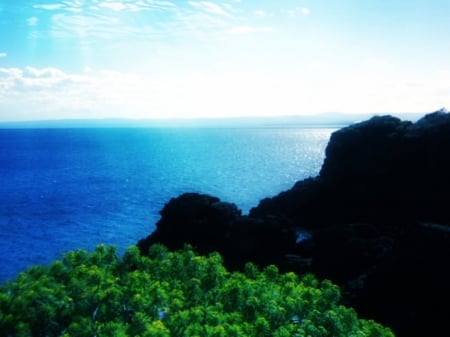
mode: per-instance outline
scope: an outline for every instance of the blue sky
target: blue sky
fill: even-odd
[[[239,0],[200,1],[142,0],[77,0],[69,1],[47,0],[0,0],[0,121],[75,118],[151,118],[295,115],[333,112],[354,113],[381,113],[428,112],[450,105],[450,60],[450,0],[392,0],[388,1],[350,0],[287,0],[273,1]]]

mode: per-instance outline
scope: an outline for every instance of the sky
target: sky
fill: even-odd
[[[297,115],[327,113],[383,113],[430,112],[450,105],[450,1],[446,0],[259,0],[182,1],[166,0],[0,0],[0,121],[88,118],[177,118]]]

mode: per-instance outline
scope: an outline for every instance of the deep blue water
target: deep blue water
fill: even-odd
[[[264,197],[271,196],[289,188],[297,181],[318,174],[324,158],[324,150],[333,129],[269,128],[172,128],[155,129],[145,128],[87,129],[0,129],[0,283],[13,277],[30,265],[48,263],[66,251],[81,248],[91,250],[100,243],[115,244],[121,251],[151,233],[159,216],[159,211],[169,199],[185,192],[198,192],[212,194],[226,201],[235,202],[245,214]]]

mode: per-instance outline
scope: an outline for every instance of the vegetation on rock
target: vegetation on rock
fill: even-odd
[[[2,336],[150,336],[154,337],[183,336],[253,336],[257,337],[272,336],[276,337],[307,336],[393,336],[391,331],[372,321],[359,319],[355,311],[339,304],[340,296],[339,288],[328,281],[319,282],[313,275],[307,274],[300,278],[294,273],[281,274],[274,265],[261,270],[252,264],[247,264],[243,272],[228,272],[223,265],[222,257],[217,253],[199,257],[188,245],[181,251],[171,252],[161,245],[155,244],[150,249],[148,256],[142,256],[137,247],[131,246],[122,257],[118,256],[115,248],[100,245],[92,253],[82,250],[70,252],[48,266],[35,266],[20,274],[14,281],[6,283],[0,287],[0,323]]]

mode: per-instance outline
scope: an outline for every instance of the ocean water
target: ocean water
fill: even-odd
[[[79,248],[91,250],[100,243],[117,245],[120,252],[152,232],[160,211],[166,202],[184,192],[207,193],[236,204],[245,214],[263,198],[274,195],[289,188],[298,180],[317,175],[323,161],[325,148],[333,128],[261,128],[111,128],[35,129],[0,129],[0,283],[13,278],[28,266],[36,264],[46,264],[59,257],[63,252]]]

